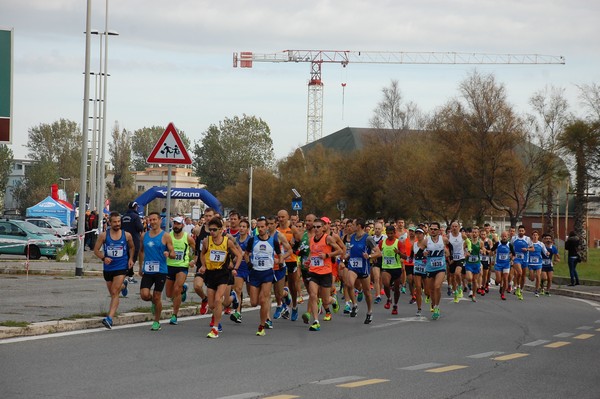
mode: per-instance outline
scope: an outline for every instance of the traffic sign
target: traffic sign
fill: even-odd
[[[147,163],[173,164],[184,164],[188,165],[193,163],[176,129],[172,122],[170,122],[165,131],[160,138],[147,159]]]
[[[292,210],[295,211],[301,211],[302,209],[302,199],[300,198],[296,198],[292,199]]]

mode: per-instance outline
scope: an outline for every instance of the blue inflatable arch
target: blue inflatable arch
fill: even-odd
[[[223,208],[219,200],[208,191],[204,189],[190,188],[171,188],[171,199],[188,199],[192,200],[197,199],[201,200],[209,207],[213,208],[222,214],[223,212]],[[141,212],[145,206],[156,198],[167,198],[167,187],[154,186],[135,199],[140,207]]]

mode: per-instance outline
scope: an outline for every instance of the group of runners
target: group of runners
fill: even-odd
[[[169,323],[176,326],[180,304],[186,301],[188,269],[195,270],[193,289],[201,297],[200,314],[212,313],[208,338],[218,338],[222,330],[221,319],[225,313],[234,323],[242,323],[242,303],[245,287],[252,307],[260,306],[257,335],[263,337],[276,319],[299,320],[303,285],[308,295],[307,307],[300,317],[311,331],[320,331],[322,321],[330,321],[340,308],[338,297],[345,301],[343,313],[355,318],[359,311],[359,301],[366,304],[365,325],[373,322],[373,306],[385,301],[383,307],[396,316],[401,293],[410,293],[410,303],[417,306],[416,316],[423,317],[422,302],[428,303],[433,321],[439,318],[443,283],[447,280],[449,294],[457,304],[465,294],[474,302],[487,294],[493,277],[503,301],[511,291],[521,301],[527,272],[531,281],[535,281],[534,296],[549,295],[554,263],[560,259],[550,235],[533,231],[530,237],[526,236],[524,226],[504,231],[498,236],[492,226],[462,228],[457,220],[444,230],[438,221],[407,226],[404,220],[366,222],[362,218],[331,221],[328,217],[308,214],[303,221],[283,210],[272,216],[249,221],[233,210],[225,221],[214,209],[207,208],[203,216],[203,223],[193,229],[186,229],[183,217],[173,217],[172,230],[168,233],[161,228],[161,215],[155,212],[148,214],[147,231],[143,233],[137,247],[130,233],[122,231],[120,214],[111,212],[109,219],[110,229],[99,235],[94,252],[104,263],[104,276],[111,299],[108,315],[102,322],[110,330],[119,302],[119,294],[126,296],[128,289],[127,272],[139,261],[140,298],[150,302],[154,320],[151,330],[161,330],[162,291],[172,300],[173,310]],[[272,293],[277,304],[273,312]]]

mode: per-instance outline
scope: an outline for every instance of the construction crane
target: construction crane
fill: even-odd
[[[270,62],[274,63],[287,62],[307,62],[311,64],[310,78],[308,82],[307,137],[307,143],[320,139],[322,135],[323,113],[323,96],[322,63],[335,63],[340,64],[344,67],[351,63],[368,64],[473,64],[477,65],[498,64],[514,64],[523,65],[546,64],[565,64],[565,58],[561,56],[532,54],[499,54],[477,53],[439,52],[403,52],[381,51],[348,51],[326,50],[287,50],[280,52],[263,54],[248,52],[233,53],[233,67],[252,68],[254,62]]]

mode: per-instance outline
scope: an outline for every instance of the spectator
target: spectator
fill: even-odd
[[[570,282],[569,286],[579,285],[579,280],[578,275],[576,269],[577,263],[579,263],[581,259],[579,255],[578,250],[580,244],[580,240],[574,231],[571,231],[568,236],[567,240],[565,242],[565,249],[568,253],[568,264],[570,276]]]

